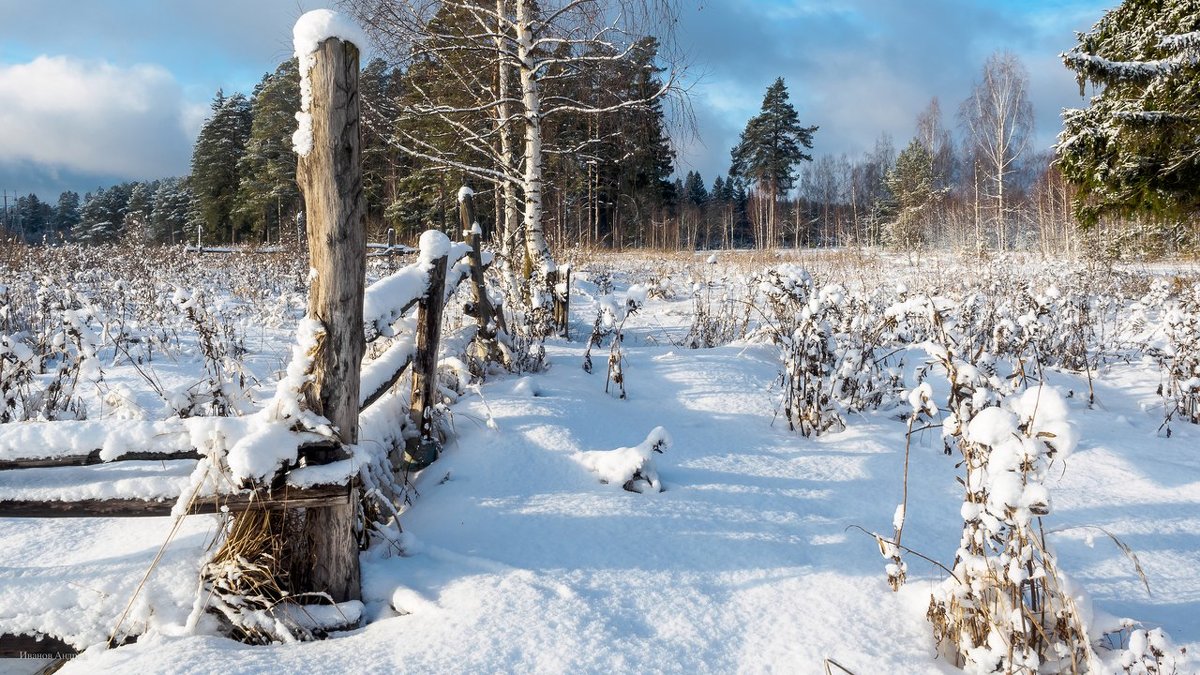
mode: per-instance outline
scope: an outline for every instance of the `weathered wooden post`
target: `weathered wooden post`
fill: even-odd
[[[491,359],[496,355],[496,330],[501,324],[502,319],[487,296],[481,250],[482,231],[476,219],[473,191],[464,186],[459,193],[460,217],[465,240],[469,247],[468,261],[473,293],[472,314],[479,324],[478,339],[485,349],[484,358]]]
[[[548,277],[553,293],[552,317],[558,335],[565,338],[569,338],[568,328],[569,312],[570,281],[571,271],[569,265],[552,273]]]
[[[420,259],[430,265],[426,294],[419,300],[416,333],[416,350],[413,358],[410,418],[419,435],[407,441],[404,465],[411,470],[418,470],[431,464],[438,457],[438,446],[433,434],[432,408],[436,405],[438,353],[445,296],[449,241],[443,233],[428,230],[420,239]]]
[[[308,408],[332,421],[341,444],[352,445],[358,441],[360,369],[364,352],[363,317],[366,242],[364,217],[365,209],[361,170],[359,101],[358,94],[359,51],[354,43],[335,37],[321,38],[308,60],[308,70],[302,73],[311,93],[307,114],[311,122],[309,138],[304,138],[305,119],[295,140],[300,155],[296,177],[305,200],[307,232],[312,270],[307,316],[319,322],[326,333],[313,357],[311,386],[305,391]],[[300,540],[287,542],[294,557],[291,568],[294,587],[328,594],[337,602],[361,597],[358,547],[355,533],[357,501],[353,496],[349,505],[306,509]],[[302,18],[296,29],[298,53]],[[302,71],[307,60],[301,57]]]

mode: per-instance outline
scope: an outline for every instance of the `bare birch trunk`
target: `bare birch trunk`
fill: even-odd
[[[519,64],[520,83],[525,119],[525,133],[523,190],[525,203],[524,220],[526,250],[533,264],[532,285],[542,291],[544,302],[549,303],[552,289],[548,288],[548,277],[556,268],[544,233],[542,193],[543,183],[542,160],[541,103],[535,63],[532,25],[535,18],[533,0],[516,0],[517,53]]]
[[[505,297],[517,303],[521,296],[515,270],[519,268],[517,255],[521,253],[520,262],[524,257],[524,248],[520,246],[522,231],[516,185],[510,180],[503,180],[501,188],[503,203],[503,219],[500,244],[500,273]],[[506,53],[505,23],[500,17],[506,17],[506,0],[496,0],[497,25],[495,43],[498,56],[497,93],[499,104],[497,108],[497,126],[500,132],[499,137],[501,159],[505,167],[517,167],[519,163],[513,141],[508,128],[512,111],[508,101],[511,89],[511,68],[502,56]]]

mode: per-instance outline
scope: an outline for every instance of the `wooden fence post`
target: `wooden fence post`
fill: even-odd
[[[466,243],[469,247],[468,260],[473,292],[473,305],[472,314],[479,324],[479,338],[485,349],[484,359],[493,359],[498,352],[495,344],[496,329],[502,327],[502,318],[492,305],[486,291],[481,250],[482,233],[477,223],[473,195],[468,189],[464,188],[460,193],[460,218]]]
[[[440,340],[448,260],[448,255],[444,254],[434,259],[425,296],[419,301],[416,332],[416,349],[412,364],[412,380],[410,418],[419,433],[418,437],[409,439],[406,444],[405,465],[409,470],[418,470],[429,465],[437,458],[438,450],[432,427],[432,408],[436,404],[438,353]]]
[[[551,286],[553,300],[552,311],[553,322],[560,337],[569,338],[569,306],[571,269],[567,267],[565,272],[556,270],[549,275],[548,279]],[[561,284],[564,290],[560,293],[557,287]]]
[[[312,149],[299,158],[297,177],[305,202],[312,275],[307,316],[320,322],[326,332],[313,361],[313,383],[306,393],[308,407],[332,422],[343,445],[356,444],[358,432],[360,369],[365,347],[363,328],[363,304],[365,280],[365,203],[362,184],[358,85],[359,51],[354,44],[330,37],[318,46],[308,77],[311,84]],[[353,494],[349,505],[306,509],[299,540],[286,542],[293,555],[291,570],[293,582],[299,589],[327,593],[337,602],[361,597],[358,546],[355,534],[357,499]]]

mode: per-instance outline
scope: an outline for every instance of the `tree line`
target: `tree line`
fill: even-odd
[[[600,0],[547,3],[513,0],[455,2],[348,0],[344,4],[372,34],[382,55],[362,69],[363,157],[368,226],[375,237],[390,227],[407,238],[431,227],[454,233],[457,189],[465,183],[475,190],[486,229],[515,268],[548,260],[548,246],[694,248],[869,245],[914,250],[922,247],[1079,249],[1100,233],[1106,246],[1177,250],[1196,245],[1197,180],[1196,55],[1200,13],[1182,0],[1168,2],[1173,11],[1159,12],[1140,0],[1129,0],[1111,12],[1062,59],[1095,94],[1084,109],[1064,111],[1064,130],[1054,151],[1035,149],[1028,74],[1016,55],[1000,51],[990,57],[957,110],[947,114],[935,97],[914,121],[914,134],[899,147],[885,134],[860,156],[812,153],[821,127],[800,122],[782,77],[773,82],[730,155],[729,171],[708,181],[695,170],[677,176],[665,103],[680,92],[677,58],[669,44],[651,34],[655,20],[671,17],[670,4],[650,0],[622,5],[639,23],[609,23]],[[292,58],[264,77],[250,95],[217,93],[194,148],[190,176],[124,184],[81,195],[65,191],[54,204],[21,195],[3,215],[6,227],[28,241],[106,242],[128,236],[151,242],[272,243],[303,237],[291,139],[299,100],[297,62]],[[674,119],[686,119],[686,107],[676,109]]]

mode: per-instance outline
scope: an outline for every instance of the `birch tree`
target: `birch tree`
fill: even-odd
[[[389,139],[405,153],[492,184],[503,200],[503,225],[500,238],[502,277],[515,288],[519,271],[527,273],[531,310],[547,309],[556,268],[546,235],[544,219],[545,163],[549,153],[580,153],[599,140],[591,137],[573,148],[547,145],[542,125],[554,117],[569,115],[596,117],[647,106],[668,96],[682,97],[682,61],[670,49],[658,49],[667,73],[658,89],[618,100],[597,102],[558,91],[555,82],[575,77],[584,69],[618,65],[632,56],[644,36],[659,29],[659,45],[668,37],[678,11],[674,0],[344,0],[347,5],[391,57],[407,64],[427,59],[472,66],[446,71],[459,94],[451,99],[444,92],[419,90],[397,114],[432,119],[457,133],[455,144],[439,146],[402,129]],[[389,111],[367,111],[377,119],[387,117]]]
[[[996,52],[986,60],[982,76],[960,108],[960,117],[970,152],[974,158],[975,175],[980,196],[992,202],[997,246],[1002,249],[1008,246],[1006,231],[1010,216],[1006,190],[1022,156],[1028,148],[1033,132],[1034,119],[1032,105],[1028,97],[1029,79],[1027,71],[1017,56],[1010,52]]]

